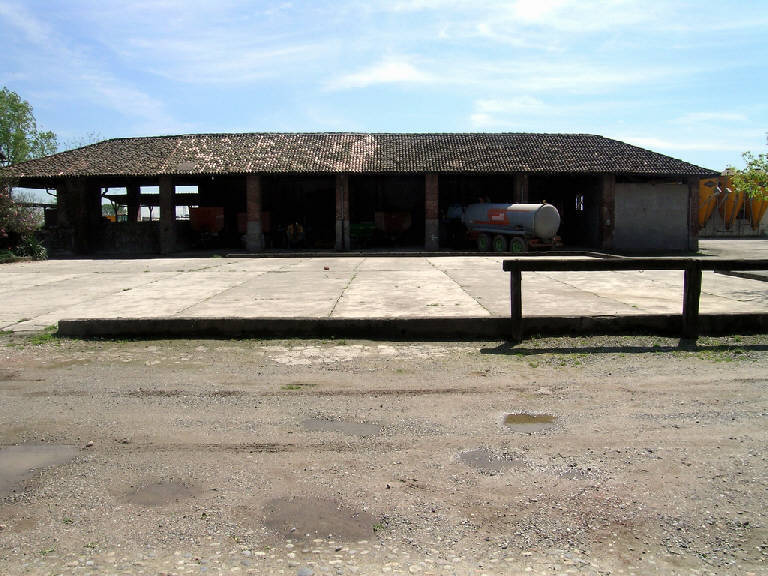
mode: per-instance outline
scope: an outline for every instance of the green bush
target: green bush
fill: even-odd
[[[0,251],[9,251],[18,256],[24,256],[36,259],[45,259],[47,255],[46,250],[35,235],[41,224],[39,215],[34,208],[25,207],[14,202],[10,195],[8,187],[0,182]]]

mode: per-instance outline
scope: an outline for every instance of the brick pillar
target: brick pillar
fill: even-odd
[[[341,251],[350,248],[349,229],[349,174],[336,174],[336,192],[335,196],[336,212],[336,234],[335,249]]]
[[[159,203],[160,213],[159,230],[160,250],[161,254],[168,254],[176,251],[176,226],[175,203],[175,188],[171,176],[164,175],[159,177]]]
[[[127,200],[127,222],[136,222],[139,220],[140,204],[140,188],[138,184],[131,183],[126,186]]]
[[[528,203],[528,175],[526,174],[519,173],[514,175],[513,189],[513,203]]]
[[[687,181],[688,183],[688,250],[692,252],[697,252],[699,248],[699,226],[698,222],[699,202],[699,177],[688,177]]]
[[[262,194],[261,179],[260,175],[254,174],[248,174],[246,177],[246,199],[247,221],[246,237],[245,241],[247,250],[254,252],[263,250],[264,244],[261,215],[262,209]]]
[[[437,174],[425,174],[425,250],[439,250],[439,187]]]
[[[603,174],[601,182],[601,207],[600,212],[601,248],[605,250],[609,250],[613,249],[614,243],[615,215],[615,175],[611,174]]]

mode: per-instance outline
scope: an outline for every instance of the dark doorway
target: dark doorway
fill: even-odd
[[[600,228],[599,224],[601,191],[599,178],[594,176],[544,175],[530,175],[529,180],[529,202],[535,203],[546,202],[555,206],[560,213],[561,223],[558,234],[567,248],[596,248],[600,246]]]
[[[335,245],[335,176],[289,176],[276,175],[262,177],[262,224],[267,248],[316,249],[333,249]]]
[[[405,175],[391,176],[379,175],[375,176],[350,176],[350,240],[352,249],[380,247],[423,247],[425,235],[425,177]]]

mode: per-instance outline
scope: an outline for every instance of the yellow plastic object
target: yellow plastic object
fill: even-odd
[[[753,230],[757,231],[765,213],[768,208],[768,197],[762,198],[750,198],[749,201],[748,206],[750,222]]]
[[[700,180],[699,185],[699,198],[698,221],[699,230],[703,228],[709,220],[717,204],[718,178],[709,178]]]
[[[744,196],[743,192],[738,192],[734,191],[729,178],[722,178],[720,184],[721,190],[723,191],[722,198],[718,203],[718,210],[723,219],[726,229],[729,229],[744,205]]]

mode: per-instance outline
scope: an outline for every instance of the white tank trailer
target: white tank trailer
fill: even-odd
[[[469,238],[475,240],[479,251],[512,252],[524,252],[534,248],[551,248],[561,243],[556,235],[560,224],[560,216],[556,208],[549,204],[510,204],[478,203],[468,205],[463,209],[462,222],[466,227]]]

